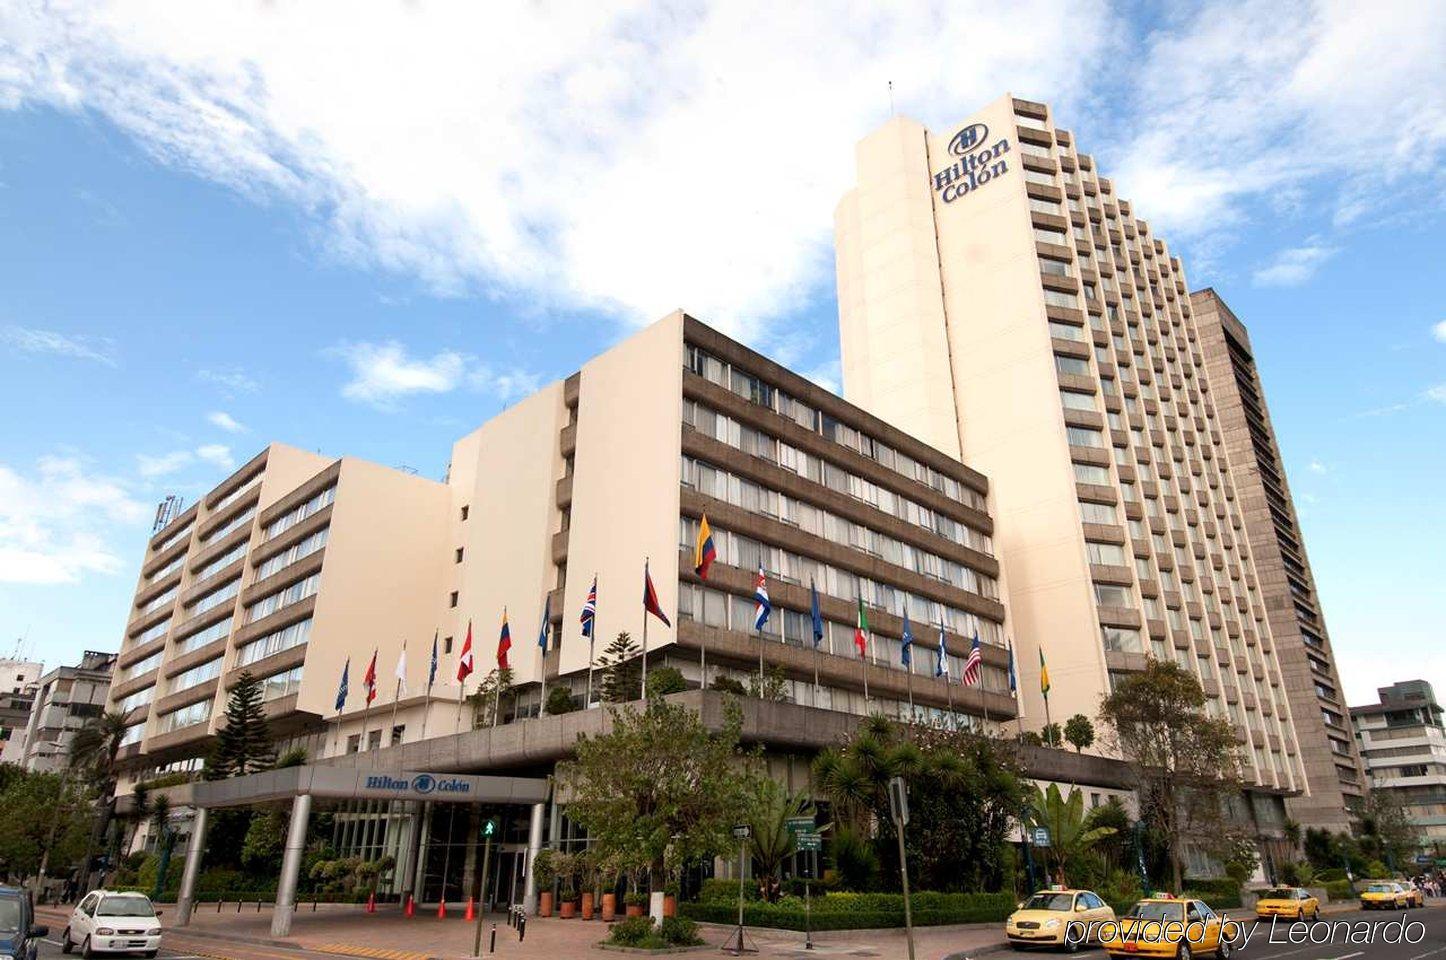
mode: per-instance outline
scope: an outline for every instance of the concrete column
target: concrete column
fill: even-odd
[[[533,867],[535,859],[542,847],[545,803],[535,803],[531,809],[528,845],[526,853],[523,907],[527,914],[534,915],[537,911],[538,891]]]
[[[427,855],[430,838],[431,811],[432,805],[429,801],[423,804],[419,816],[419,835],[412,887],[415,898],[420,902],[424,896],[424,885]]]
[[[208,822],[208,810],[204,808],[196,808],[194,816],[177,905],[177,926],[185,926],[189,924],[194,905],[195,886],[204,852]]]
[[[272,937],[286,937],[290,935],[295,905],[298,875],[306,840],[311,808],[311,798],[309,794],[300,794],[294,798],[283,856],[271,929]]]
[[[408,895],[415,892],[415,878],[424,807],[421,802],[415,802],[409,819],[404,841],[398,852],[398,869],[397,874],[401,880],[400,896],[404,905]]]

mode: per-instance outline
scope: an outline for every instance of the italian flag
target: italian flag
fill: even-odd
[[[861,658],[867,658],[867,650],[869,626],[865,609],[861,597],[858,600],[856,628],[854,642]]]

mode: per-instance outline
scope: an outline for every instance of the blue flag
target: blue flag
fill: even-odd
[[[544,613],[543,611],[542,623],[538,639],[538,644],[544,655],[547,653],[550,624],[550,594],[545,598]]]
[[[1008,685],[1009,689],[1012,694],[1017,693],[1017,676],[1013,648],[1011,639],[1008,646]]]
[[[902,633],[902,651],[901,656],[902,664],[906,667],[911,667],[912,659],[911,648],[914,640],[911,629],[908,613],[906,608],[904,615]]]
[[[438,666],[438,637],[439,631],[434,631],[434,641],[431,654],[428,677],[427,688],[428,692],[430,693],[436,677]]]
[[[335,702],[335,709],[339,712],[343,710],[348,696],[349,686],[349,665],[350,661],[349,656],[345,662]]]
[[[811,611],[814,642],[815,650],[820,646],[824,635],[824,623],[821,613],[819,595],[815,584],[811,578]]]

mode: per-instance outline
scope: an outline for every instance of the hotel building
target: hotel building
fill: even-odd
[[[1048,705],[1055,723],[1079,712],[1092,717],[1119,675],[1143,668],[1148,657],[1172,660],[1200,677],[1210,713],[1233,723],[1257,824],[1265,836],[1280,836],[1282,797],[1306,789],[1290,705],[1224,431],[1181,264],[1066,130],[1056,128],[1048,106],[1006,96],[939,134],[907,118],[894,118],[857,145],[857,186],[843,197],[835,215],[844,396],[880,418],[990,476],[995,538],[1021,673],[1021,707],[1026,723],[1037,728],[1046,720],[1038,683],[1039,655],[1045,656],[1053,685]]]
[[[1247,329],[1213,289],[1207,288],[1190,295],[1190,306],[1232,475],[1293,722],[1309,791],[1286,802],[1289,812],[1300,823],[1344,832],[1351,827],[1352,812],[1365,800],[1366,779],[1349,722],[1344,694],[1263,389]]]
[[[1404,808],[1407,816],[1418,829],[1419,852],[1440,858],[1446,850],[1446,727],[1443,723],[1443,711],[1429,682],[1413,679],[1378,688],[1379,702],[1349,708],[1360,753],[1370,779],[1370,790],[1386,792]]]

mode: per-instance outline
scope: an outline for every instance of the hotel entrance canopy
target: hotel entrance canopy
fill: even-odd
[[[535,804],[546,802],[550,786],[546,779],[502,776],[465,775],[371,768],[308,765],[272,770],[224,780],[195,782],[188,798],[173,797],[173,801],[200,808],[234,807],[290,799],[304,795],[317,799],[388,799],[448,803]]]

